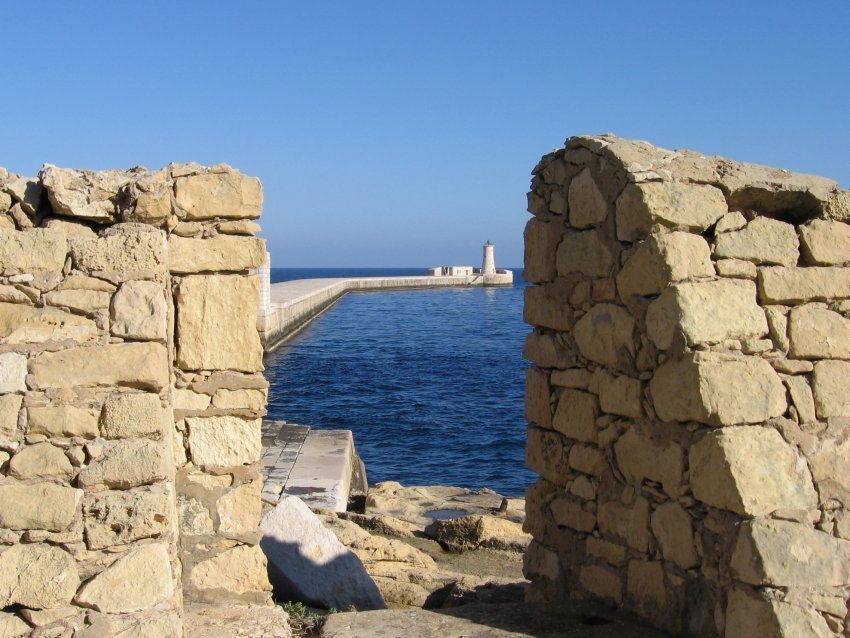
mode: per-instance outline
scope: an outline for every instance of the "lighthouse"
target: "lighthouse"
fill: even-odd
[[[481,273],[485,275],[496,273],[494,258],[494,245],[488,240],[483,247],[483,262],[481,270]]]

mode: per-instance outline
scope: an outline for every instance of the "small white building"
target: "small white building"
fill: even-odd
[[[428,268],[428,276],[461,276],[471,278],[470,284],[489,285],[511,285],[513,281],[513,272],[509,270],[497,270],[495,266],[494,251],[494,245],[488,240],[483,247],[483,260],[481,269],[470,266],[444,266]]]

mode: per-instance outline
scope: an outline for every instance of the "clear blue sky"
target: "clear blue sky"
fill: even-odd
[[[499,265],[520,266],[529,172],[539,158],[571,135],[603,132],[831,177],[850,187],[850,4],[846,0],[743,2],[430,1],[426,2],[171,2],[4,2],[2,127],[0,165],[25,174],[35,174],[43,162],[79,168],[160,167],[171,161],[226,162],[262,179],[265,189],[264,231],[276,266],[416,266],[478,262],[483,241],[493,240]]]

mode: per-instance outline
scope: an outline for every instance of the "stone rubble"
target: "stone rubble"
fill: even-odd
[[[526,320],[532,327],[524,354],[534,364],[526,374],[527,464],[541,476],[528,490],[525,529],[534,537],[524,558],[528,601],[557,603],[576,598],[594,599],[624,609],[677,636],[840,636],[850,630],[847,605],[850,594],[850,497],[847,464],[850,419],[850,194],[832,180],[606,136],[571,138],[534,167],[525,237]]]

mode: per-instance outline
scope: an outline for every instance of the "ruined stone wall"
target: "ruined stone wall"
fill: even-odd
[[[534,170],[526,231],[525,278],[536,284],[526,289],[525,320],[533,326],[524,355],[534,363],[527,375],[528,465],[541,476],[527,493],[527,528],[535,538],[524,562],[533,601],[592,597],[632,611],[679,636],[831,636],[845,633],[850,575],[850,229],[850,196],[830,180],[604,136],[570,138],[565,147],[545,156]]]
[[[180,636],[182,600],[261,602],[268,600],[269,585],[257,534],[260,512],[260,421],[265,412],[267,384],[262,375],[262,351],[256,329],[259,281],[250,273],[265,260],[264,242],[254,236],[263,203],[260,182],[225,166],[171,165],[158,171],[75,171],[45,165],[37,178],[19,177],[0,168],[0,610],[0,635],[16,635],[30,626],[100,627],[98,635]]]

